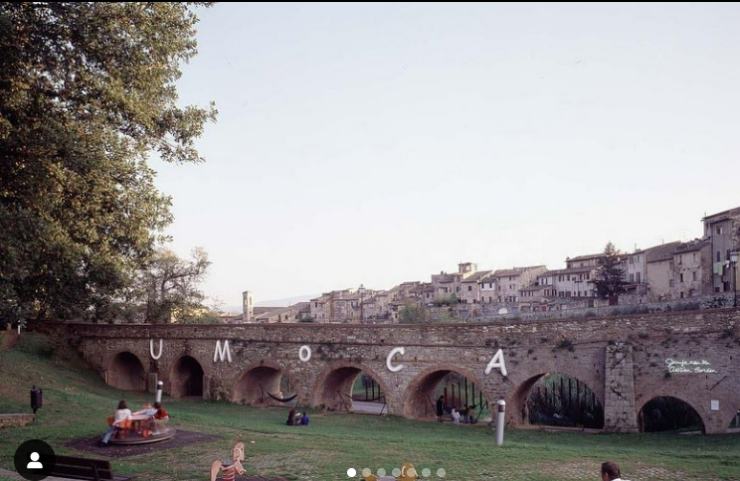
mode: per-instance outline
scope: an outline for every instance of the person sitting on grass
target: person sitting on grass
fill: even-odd
[[[114,414],[112,422],[107,432],[103,436],[101,442],[104,446],[108,444],[115,433],[120,427],[124,423],[132,417],[132,411],[129,409],[125,400],[121,400],[118,405],[118,407]]]
[[[301,418],[300,424],[306,426],[309,424],[309,417],[307,413],[303,413],[302,417]]]
[[[296,411],[295,409],[291,409],[289,412],[288,418],[286,422],[287,425],[289,426],[293,426],[295,423]]]
[[[602,481],[628,481],[622,479],[621,476],[620,470],[617,464],[608,460],[601,465],[601,477]]]
[[[451,410],[451,417],[454,424],[460,424],[460,422],[461,416],[459,411],[458,411],[453,407]]]

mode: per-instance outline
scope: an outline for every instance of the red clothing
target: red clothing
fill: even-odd
[[[154,416],[155,419],[164,419],[169,417],[168,412],[162,407],[160,407]]]

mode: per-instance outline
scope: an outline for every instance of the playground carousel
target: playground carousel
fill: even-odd
[[[118,424],[116,432],[109,442],[110,445],[136,445],[154,443],[165,441],[174,438],[176,431],[174,428],[161,423],[152,416],[140,415],[134,415],[129,419]]]
[[[109,431],[108,435],[112,434],[107,444],[129,446],[162,442],[174,438],[176,429],[168,425],[169,415],[161,404],[163,384],[160,380],[157,384],[156,402],[152,405],[147,403],[142,410],[133,413],[126,419],[116,422],[113,416],[108,418]]]

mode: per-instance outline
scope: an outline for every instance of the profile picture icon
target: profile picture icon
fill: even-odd
[[[46,478],[54,472],[57,458],[53,450],[50,445],[43,441],[36,439],[23,442],[16,450],[14,457],[14,464],[16,472],[25,479],[29,481],[40,481]]]
[[[39,461],[40,457],[39,453],[35,451],[34,451],[30,453],[30,461],[28,462],[26,467],[27,469],[40,470],[44,468],[42,463]]]

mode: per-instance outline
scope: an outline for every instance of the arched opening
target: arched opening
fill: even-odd
[[[604,413],[603,406],[592,389],[587,385],[576,378],[560,373],[545,373],[533,377],[524,382],[516,391],[512,404],[513,414],[518,422],[524,424],[560,427],[573,427],[595,429],[603,429],[604,423]]]
[[[457,417],[455,413],[460,413],[459,423],[473,423],[490,420],[489,403],[475,382],[459,372],[444,369],[428,373],[412,384],[405,405],[405,412],[407,416],[419,419],[431,419],[437,416],[437,405],[441,399],[442,420],[453,420]]]
[[[137,356],[130,352],[121,352],[115,356],[108,371],[107,380],[108,384],[121,390],[142,391],[146,391],[146,374],[143,366]]]
[[[234,387],[233,391],[232,400],[238,403],[250,405],[281,405],[294,399],[293,389],[290,380],[288,376],[284,376],[282,370],[274,367],[266,366],[260,366],[247,370]]]
[[[704,432],[704,425],[700,416],[692,406],[683,400],[670,396],[661,396],[652,398],[649,402],[645,403],[639,413],[638,420],[641,432],[692,432],[690,431]]]
[[[203,397],[203,378],[204,372],[199,362],[191,356],[183,356],[178,360],[173,369],[172,377],[171,394],[174,397]]]
[[[358,367],[346,366],[335,369],[328,373],[318,391],[319,397],[315,402],[329,410],[376,414],[385,413],[386,405],[385,395],[380,383],[369,373]]]

